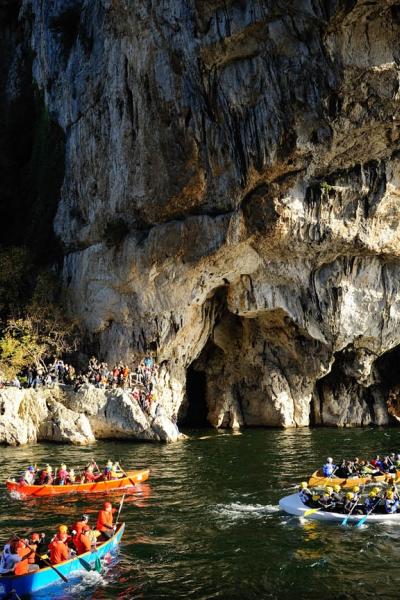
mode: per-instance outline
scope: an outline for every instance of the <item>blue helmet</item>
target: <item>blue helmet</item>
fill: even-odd
[[[35,470],[34,466],[29,466],[28,469],[28,471],[32,472],[36,471]]]

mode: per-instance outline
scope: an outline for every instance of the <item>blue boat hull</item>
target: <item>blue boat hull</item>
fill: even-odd
[[[55,583],[59,584],[62,580],[54,570],[49,566],[34,573],[18,576],[12,576],[0,577],[0,598],[11,597],[11,592],[14,591],[21,597],[31,594]],[[125,524],[123,522],[116,531],[113,537],[109,540],[98,546],[96,552],[88,552],[63,563],[56,565],[57,570],[60,571],[68,580],[72,575],[86,570],[80,561],[82,559],[93,567],[97,557],[101,558],[114,549],[119,544],[125,528]]]

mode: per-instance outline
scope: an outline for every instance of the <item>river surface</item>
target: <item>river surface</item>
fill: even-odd
[[[124,468],[151,467],[150,481],[135,492],[126,494],[122,514],[127,526],[119,554],[103,576],[90,573],[66,586],[57,586],[35,595],[34,599],[56,598],[60,600],[125,598],[130,599],[207,599],[211,598],[236,599],[339,599],[398,598],[400,583],[400,526],[367,525],[359,529],[332,524],[303,521],[280,512],[277,504],[280,497],[293,492],[295,486],[320,465],[328,455],[335,457],[369,457],[374,453],[400,450],[400,429],[373,428],[340,430],[321,429],[282,430],[252,429],[238,435],[205,431],[189,431],[190,439],[171,445],[160,445],[106,442],[83,448],[60,445],[42,444],[27,448],[0,448],[0,468],[3,476],[14,475],[31,463],[59,465],[62,460],[70,466],[82,465],[94,456],[101,465],[109,458],[119,460]],[[104,496],[94,495],[90,497],[68,496],[61,499],[38,499],[23,501],[12,499],[3,489],[0,493],[0,535],[3,541],[13,532],[23,534],[35,530],[52,533],[59,523],[71,524],[82,512],[90,513],[93,523]],[[120,495],[113,495],[114,505],[118,506]]]

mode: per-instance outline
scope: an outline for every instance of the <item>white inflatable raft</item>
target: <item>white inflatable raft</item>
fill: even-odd
[[[342,513],[330,512],[319,510],[308,515],[303,514],[311,508],[305,505],[304,505],[297,493],[283,498],[279,501],[279,505],[282,510],[289,514],[310,519],[322,521],[342,522],[346,515]],[[400,523],[400,513],[394,514],[379,514],[371,513],[366,520],[367,523],[372,523],[395,522]],[[355,523],[363,518],[366,515],[350,515],[348,521]]]

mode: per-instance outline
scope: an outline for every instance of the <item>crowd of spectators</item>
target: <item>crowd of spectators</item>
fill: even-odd
[[[4,385],[37,389],[41,387],[53,387],[57,385],[66,385],[73,386],[76,392],[85,384],[91,384],[99,388],[108,389],[125,388],[139,404],[143,410],[151,414],[156,401],[156,390],[159,366],[151,356],[147,356],[131,368],[125,363],[119,362],[110,367],[107,362],[100,362],[96,357],[91,357],[85,370],[77,371],[74,366],[65,362],[61,359],[57,358],[49,365],[36,368],[29,368],[20,380],[17,376],[11,381],[2,383],[0,377],[0,388]]]

